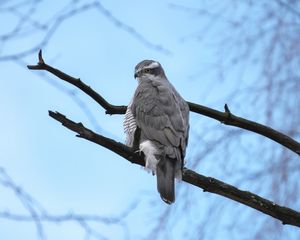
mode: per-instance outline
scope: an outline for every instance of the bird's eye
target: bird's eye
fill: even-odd
[[[144,72],[146,73],[150,73],[150,69],[145,69]]]

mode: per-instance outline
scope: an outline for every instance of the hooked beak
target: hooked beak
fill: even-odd
[[[134,78],[137,78],[138,77],[138,73],[136,71],[134,74]]]

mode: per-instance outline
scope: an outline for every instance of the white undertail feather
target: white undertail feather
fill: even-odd
[[[146,170],[148,170],[154,173],[156,173],[156,168],[158,161],[156,157],[155,158],[155,154],[157,154],[157,150],[154,145],[150,140],[147,140],[140,143],[139,147],[140,151],[141,151],[144,153],[145,157],[145,166]]]

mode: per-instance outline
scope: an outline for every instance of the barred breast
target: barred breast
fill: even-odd
[[[126,134],[126,138],[125,143],[127,146],[132,147],[133,142],[134,138],[134,133],[136,129],[136,122],[133,115],[131,110],[132,100],[131,101],[128,106],[124,117],[123,125],[124,129],[124,133]]]

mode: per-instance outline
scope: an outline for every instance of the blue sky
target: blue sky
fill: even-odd
[[[0,152],[1,165],[14,180],[18,184],[33,196],[51,213],[64,214],[70,212],[97,214],[107,216],[117,215],[138,199],[142,202],[139,212],[149,215],[147,208],[143,210],[150,196],[163,206],[156,191],[155,178],[143,171],[137,166],[133,166],[108,150],[78,138],[48,116],[48,110],[60,111],[76,121],[81,121],[88,127],[95,129],[85,114],[69,96],[51,85],[36,72],[27,70],[24,64],[20,65],[12,61],[1,62],[2,89],[0,97],[1,107],[6,116],[1,118],[1,130],[2,134]],[[188,81],[184,71],[193,61],[187,57],[180,57],[183,51],[194,51],[179,41],[177,31],[185,28],[189,18],[184,24],[173,11],[169,9],[166,2],[157,3],[121,2],[102,1],[103,5],[122,21],[133,26],[149,41],[172,50],[171,54],[167,55],[148,48],[125,31],[115,26],[95,10],[90,10],[77,15],[64,22],[58,28],[43,51],[44,58],[47,63],[59,68],[67,73],[80,78],[101,94],[110,102],[116,104],[127,104],[133,94],[136,84],[133,75],[134,66],[140,61],[147,58],[159,60],[165,68],[169,77],[184,96],[196,102],[199,92],[191,91],[193,83]],[[105,129],[104,134],[123,142],[122,116],[105,116],[104,110],[83,94],[76,92],[84,103],[88,105],[99,125],[98,129]],[[36,236],[34,224],[17,223],[1,220],[0,231],[3,239],[20,239],[22,235],[31,240]],[[76,225],[65,224],[59,231],[59,227],[48,226],[46,231],[49,239],[60,239],[65,238],[82,239],[82,232]],[[2,49],[1,56],[7,53],[22,51],[30,48],[38,42],[42,34],[35,34],[23,39],[7,43]],[[14,212],[26,212],[10,190],[1,187],[1,208]],[[42,4],[36,15],[45,20],[62,7],[49,1]],[[75,90],[46,72],[50,80],[68,90]],[[112,239],[119,239],[112,233],[121,234],[112,227],[105,227],[104,232]],[[25,58],[26,65],[37,63],[37,53]],[[14,16],[2,16],[2,22],[13,22]],[[145,221],[141,221],[141,230],[149,220],[145,217]],[[133,234],[137,235],[141,231],[135,230]],[[138,224],[137,219],[133,218],[134,224]],[[165,17],[166,11],[171,17]],[[176,28],[169,27],[175,24]],[[18,231],[13,230],[17,226]]]
[[[3,114],[0,121],[0,164],[14,180],[19,185],[39,201],[48,212],[53,214],[78,213],[98,214],[104,216],[116,216],[138,200],[137,210],[128,216],[131,238],[136,239],[142,235],[147,227],[152,227],[153,214],[168,208],[161,202],[156,190],[155,178],[106,149],[77,137],[48,116],[48,110],[59,111],[75,121],[82,122],[85,126],[122,142],[124,138],[122,123],[124,116],[109,116],[91,99],[50,74],[28,70],[25,64],[35,64],[37,60],[37,52],[23,59],[24,62],[0,61],[1,82],[0,106]],[[208,71],[218,56],[213,45],[195,40],[182,41],[184,37],[193,34],[201,23],[194,15],[172,9],[167,1],[100,1],[117,19],[133,28],[152,44],[162,46],[171,52],[167,54],[146,45],[122,28],[118,27],[96,9],[90,9],[65,20],[56,30],[47,44],[43,48],[44,60],[49,64],[75,77],[79,77],[111,103],[123,105],[129,102],[137,84],[133,77],[134,66],[143,59],[154,59],[161,62],[169,79],[185,99],[221,110],[224,103],[221,99],[236,87],[235,81],[216,82],[216,73]],[[33,223],[17,223],[0,219],[0,231],[2,239],[34,239],[37,234]],[[59,225],[45,224],[48,239],[83,239],[84,235],[82,229],[72,222]],[[14,52],[25,51],[38,43],[45,33],[40,32],[8,42],[0,48],[0,58]],[[0,210],[5,211],[27,213],[10,189],[0,186]],[[63,7],[66,1],[46,1],[39,4],[37,12],[33,13],[32,18],[44,23]],[[109,239],[124,239],[119,227],[100,225],[95,227]],[[0,22],[8,24],[0,28],[2,34],[12,28],[16,18],[14,15],[0,13]],[[65,92],[73,92],[87,107],[97,121],[93,123],[72,97]],[[191,132],[197,132],[199,120],[206,121],[203,117],[191,115]],[[176,3],[196,6],[198,1],[176,1]],[[188,148],[187,159],[192,158],[192,150]],[[205,198],[201,191],[196,195]],[[195,144],[192,133],[191,145]],[[221,231],[215,236],[222,236]],[[239,103],[231,102],[233,106]],[[6,7],[4,3],[0,8]]]

